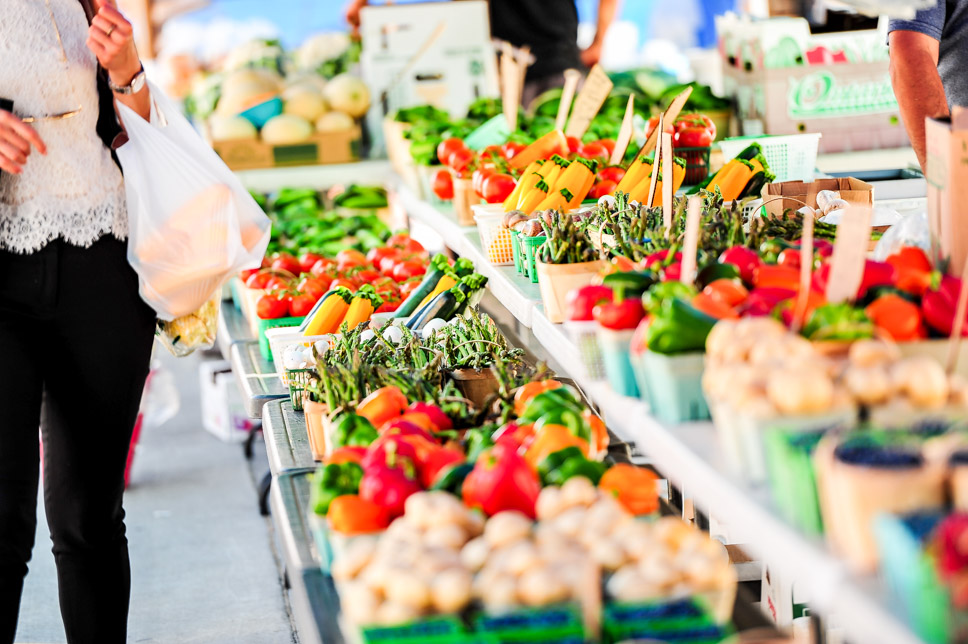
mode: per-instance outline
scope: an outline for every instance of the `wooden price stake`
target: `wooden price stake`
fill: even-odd
[[[512,46],[506,42],[501,42],[501,72],[502,102],[503,112],[510,131],[515,132],[517,125],[519,97],[518,93],[520,73],[514,55]]]
[[[949,343],[946,365],[946,369],[949,374],[953,374],[957,366],[966,314],[968,311],[968,261],[966,263],[961,276],[961,286],[957,303],[951,337]]]
[[[688,87],[674,98],[669,107],[665,112],[660,115],[660,119],[664,117],[665,122],[674,123],[692,92],[692,88]],[[662,131],[662,127],[658,127],[650,133],[646,141],[635,156],[637,158],[650,152],[657,147],[659,141],[658,134]]]
[[[565,131],[566,136],[572,136],[580,139],[586,132],[591,122],[608,96],[613,86],[612,82],[601,66],[596,64],[591,70],[585,80],[584,85],[577,98]]]
[[[688,198],[686,214],[686,226],[682,252],[683,256],[680,279],[683,284],[692,285],[696,278],[698,242],[701,213],[701,197],[695,195]]]
[[[826,300],[830,303],[838,303],[854,299],[862,282],[866,259],[866,252],[870,238],[872,207],[852,205],[846,209],[838,226],[832,256],[830,261],[831,265],[826,291]]]
[[[560,131],[564,130],[574,97],[578,85],[582,76],[581,72],[576,69],[567,69],[564,73],[564,84],[555,123],[555,129]]]
[[[792,329],[793,333],[798,333],[804,323],[812,285],[812,274],[814,250],[814,216],[803,216],[803,228],[800,243],[800,279],[798,296],[795,305]]]
[[[632,137],[633,131],[634,101],[634,96],[630,95],[628,101],[625,113],[615,146],[609,161],[609,165],[618,165],[622,160],[624,156]]]
[[[649,190],[646,205],[651,208],[653,204],[658,174],[655,168],[659,167],[661,153],[661,149],[658,149],[653,159]],[[660,132],[662,131],[664,122],[665,114],[660,114],[656,130],[652,133]],[[638,154],[641,155],[642,151]]]
[[[666,132],[662,132],[661,136],[662,144],[662,199],[663,221],[667,231],[671,233],[672,226],[673,200],[673,168],[674,162],[672,148],[672,135]]]

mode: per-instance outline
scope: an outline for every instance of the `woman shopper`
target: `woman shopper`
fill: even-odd
[[[122,643],[126,637],[130,574],[122,499],[127,450],[149,364],[155,314],[139,297],[138,279],[126,260],[127,221],[123,180],[111,148],[123,140],[113,101],[123,102],[148,119],[150,102],[130,23],[118,12],[113,0],[0,0],[0,99],[7,99],[0,113],[0,605],[0,644],[14,641],[21,594],[35,535],[39,466],[38,427],[42,426],[45,504],[58,574],[60,607],[69,643]]]

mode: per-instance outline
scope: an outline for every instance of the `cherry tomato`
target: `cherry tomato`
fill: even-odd
[[[484,180],[482,196],[487,203],[503,203],[515,188],[516,182],[510,174],[496,173],[489,176]]]
[[[293,317],[304,317],[310,312],[319,298],[305,292],[304,294],[293,296],[289,304],[289,315]]]
[[[309,295],[317,300],[326,292],[327,287],[321,279],[309,276],[305,276],[297,285],[297,289],[299,293]]]
[[[273,258],[271,266],[273,269],[286,271],[294,275],[298,275],[301,271],[301,266],[299,261],[293,256],[286,254],[280,254]]]
[[[454,152],[448,157],[447,164],[459,177],[463,177],[466,173],[469,167],[475,161],[475,156],[473,152],[465,148]]]
[[[510,142],[505,143],[503,147],[504,155],[505,159],[510,160],[517,154],[527,147],[523,144],[509,141]]]
[[[388,246],[371,249],[366,255],[367,261],[375,268],[379,270],[380,261],[385,257],[395,257],[400,254],[400,249]]]
[[[264,295],[260,298],[257,304],[257,316],[262,319],[276,319],[286,317],[289,312],[289,297],[276,293],[272,293]]]
[[[345,277],[335,279],[331,284],[330,287],[331,290],[341,287],[346,288],[352,292],[355,292],[358,288],[357,283]]]
[[[607,195],[613,194],[617,186],[616,181],[607,180],[603,180],[594,184],[588,195],[590,199],[597,199]]]
[[[603,168],[598,172],[598,176],[601,181],[611,181],[617,183],[623,179],[626,173],[625,169],[619,166],[608,166]]]
[[[582,146],[582,142],[579,138],[571,136],[566,137],[568,146],[568,150],[570,154],[576,154]]]
[[[317,262],[323,258],[322,256],[311,252],[307,252],[299,256],[298,260],[300,267],[300,272],[304,273],[308,273]]]
[[[432,189],[435,195],[443,201],[448,201],[453,199],[454,195],[453,178],[451,172],[447,169],[441,169],[434,174],[432,180]]]
[[[344,249],[337,254],[336,259],[337,264],[340,270],[346,270],[355,267],[364,265],[367,263],[366,256],[358,250],[352,249]]]
[[[459,150],[467,150],[463,140],[457,137],[453,137],[444,140],[439,143],[437,149],[437,157],[441,164],[447,164],[450,157],[453,153]]]
[[[325,258],[320,260],[311,268],[310,273],[317,277],[326,276],[330,278],[335,277],[336,273],[338,269],[334,260]]]
[[[484,196],[483,184],[486,179],[497,172],[495,167],[492,165],[481,165],[472,173],[472,188],[476,194],[483,198]]]
[[[289,288],[291,284],[291,280],[272,274],[264,287],[268,290],[275,290],[280,289],[284,290]]]
[[[579,155],[588,159],[595,159],[603,162],[607,162],[610,153],[606,147],[599,142],[593,142],[582,145],[579,151]]]
[[[398,282],[403,282],[409,279],[426,273],[427,267],[425,263],[419,260],[408,260],[396,265],[391,274],[392,278]]]
[[[399,261],[401,261],[405,258],[402,252],[392,256],[387,256],[380,259],[379,266],[377,267],[380,272],[385,275],[390,275],[393,269]]]
[[[611,155],[614,150],[616,144],[615,140],[609,139],[601,139],[595,142],[606,148],[608,152],[609,156]]]
[[[406,233],[400,233],[392,236],[387,240],[387,245],[400,250],[402,254],[425,254],[426,250],[420,242],[412,238]]]
[[[249,288],[261,289],[265,289],[269,281],[273,276],[272,272],[265,271],[261,271],[252,275],[245,281],[245,285]]]

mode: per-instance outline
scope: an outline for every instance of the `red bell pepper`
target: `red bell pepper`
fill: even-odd
[[[391,451],[399,458],[405,458],[412,461],[417,461],[417,450],[412,444],[404,440],[405,437],[401,435],[389,435],[382,436],[376,440],[367,447],[367,451],[361,462],[364,469],[384,463],[388,455]]]
[[[519,425],[517,422],[512,421],[504,425],[493,434],[494,443],[506,443],[514,446],[515,448],[524,447],[533,439],[534,433],[534,425],[531,423]]]
[[[793,290],[798,290],[800,283],[800,269],[792,267],[788,265],[764,265],[755,268],[753,274],[753,282],[757,290],[761,288],[775,288]]]
[[[681,277],[682,265],[680,261],[676,261],[666,266],[661,270],[660,281],[666,282],[675,281],[680,281]]]
[[[513,446],[506,444],[497,444],[481,454],[474,468],[468,475],[464,482],[462,492],[463,500],[468,507],[481,509],[489,517],[504,510],[517,510],[532,519],[536,518],[535,505],[540,489],[540,483],[537,474],[517,452]]]
[[[432,434],[415,423],[400,418],[396,418],[385,423],[378,429],[381,436],[391,436],[395,435],[402,436],[419,436],[430,440],[434,440]]]
[[[593,309],[602,302],[611,302],[613,298],[613,290],[605,285],[589,285],[583,287],[570,290],[566,298],[566,305],[569,320],[576,321],[593,321]]]
[[[719,257],[718,262],[722,264],[730,264],[735,266],[739,270],[742,281],[747,284],[753,284],[754,270],[763,263],[757,252],[744,246],[734,246],[725,250]]]
[[[869,289],[878,286],[894,286],[897,281],[897,272],[892,264],[870,260],[866,260],[862,281],[859,287],[854,299],[862,299]],[[813,289],[825,294],[830,273],[830,264],[825,262],[813,275]]]
[[[404,513],[405,500],[411,495],[422,490],[413,461],[398,455],[390,443],[384,453],[384,461],[372,463],[364,468],[364,473],[360,483],[359,495],[362,499],[373,502],[385,508],[391,519],[400,516]]]
[[[594,318],[603,327],[615,330],[625,330],[634,329],[645,315],[644,309],[641,298],[637,297],[618,302],[610,302],[599,304],[594,307]]]
[[[451,420],[443,410],[438,406],[422,402],[415,402],[409,405],[408,410],[413,412],[426,414],[434,425],[436,425],[438,431],[444,431],[452,429],[453,425]]]
[[[797,291],[793,289],[772,287],[764,287],[762,288],[754,288],[750,293],[742,309],[743,314],[749,316],[765,316],[770,315],[778,304],[795,296]]]
[[[456,449],[441,447],[431,451],[420,467],[420,480],[424,488],[430,488],[436,480],[440,472],[459,463],[463,463],[466,459],[464,453]]]
[[[952,276],[945,276],[940,279],[940,284],[933,285],[924,292],[921,306],[924,317],[929,327],[946,337],[950,337],[953,331],[958,299],[962,283],[960,279]],[[968,324],[963,324],[961,337],[968,337]]]

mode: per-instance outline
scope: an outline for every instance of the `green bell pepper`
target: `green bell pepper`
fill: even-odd
[[[363,469],[357,462],[346,462],[338,464],[334,463],[319,467],[313,477],[312,495],[311,504],[316,514],[321,515],[326,514],[332,501],[339,496],[357,494],[363,474]]]
[[[367,446],[377,439],[379,435],[376,429],[367,418],[348,412],[340,413],[334,420],[335,426],[333,437],[334,448],[346,446]]]
[[[848,303],[822,305],[816,308],[803,328],[802,335],[811,340],[853,340],[873,337],[875,328],[873,323],[863,310]]]
[[[656,284],[647,291],[642,297],[643,301],[643,305],[647,312],[654,315],[660,311],[664,302],[676,298],[681,298],[690,299],[697,294],[697,290],[693,286],[677,281],[667,281]]]
[[[596,486],[607,468],[606,464],[587,459],[580,448],[575,446],[571,446],[548,455],[538,466],[538,472],[543,485],[561,485],[570,478],[577,476],[583,476],[590,480]]]
[[[462,497],[463,482],[475,466],[475,462],[466,462],[456,464],[447,469],[444,473],[440,474],[430,489],[449,492],[459,498]]]
[[[570,390],[565,387],[559,387],[540,393],[529,401],[521,417],[526,422],[535,422],[548,413],[564,409],[568,409],[579,413],[584,410],[581,403]]]
[[[496,428],[492,426],[484,427],[466,430],[464,437],[465,448],[468,462],[473,463],[483,451],[494,445],[494,441],[492,436]]]
[[[664,301],[659,310],[655,313],[647,331],[646,341],[649,350],[657,353],[670,354],[704,351],[706,338],[716,323],[716,319],[703,313],[681,298],[672,298]]]
[[[654,273],[650,271],[633,271],[629,272],[617,272],[607,275],[603,280],[603,285],[611,288],[615,294],[615,301],[620,302],[627,298],[636,298],[640,297],[656,283],[657,279]]]

